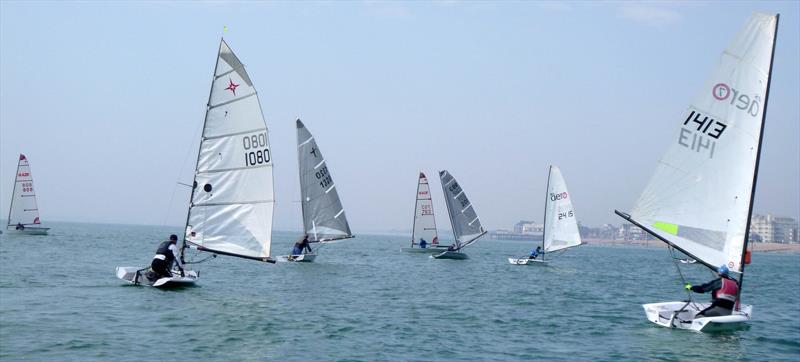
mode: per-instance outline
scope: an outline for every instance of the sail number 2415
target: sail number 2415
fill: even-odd
[[[244,149],[245,165],[248,166],[254,166],[263,164],[267,164],[270,160],[270,155],[269,150],[267,147],[267,136],[265,132],[249,135],[242,137],[242,144]]]

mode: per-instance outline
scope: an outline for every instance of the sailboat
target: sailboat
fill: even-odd
[[[413,227],[410,247],[400,249],[405,252],[428,253],[440,253],[448,247],[439,245],[432,200],[428,179],[424,173],[420,172],[419,174],[415,210],[413,222]],[[425,241],[425,247],[421,247],[422,241]]]
[[[508,258],[509,263],[519,265],[546,265],[545,254],[581,245],[581,239],[575,214],[571,201],[571,197],[567,190],[566,184],[560,170],[557,166],[550,166],[549,171],[545,207],[544,228],[542,246],[543,253],[540,258],[535,259],[523,258]]]
[[[18,164],[10,207],[9,209],[7,231],[11,234],[40,235],[47,235],[49,228],[42,226],[38,209],[36,197],[33,184],[33,179],[28,159],[24,154],[20,154]]]
[[[473,244],[486,233],[482,226],[475,210],[460,185],[448,171],[444,170],[439,172],[441,182],[444,194],[450,220],[454,235],[454,243],[444,251],[440,253],[432,255],[433,258],[442,259],[468,259],[467,254],[463,253],[461,250]]]
[[[181,252],[181,258],[187,258],[189,249],[209,253],[274,263],[270,256],[270,250],[274,202],[273,167],[267,129],[257,94],[252,82],[243,65],[222,38],[220,45],[199,148]],[[191,284],[197,280],[198,275],[195,271],[187,270],[184,277],[152,279],[145,268],[121,267],[117,269],[117,277],[132,283],[164,287]]]
[[[736,278],[740,290],[732,315],[709,317],[696,315],[710,304],[690,301],[643,304],[647,319],[663,327],[702,331],[740,327],[751,318],[752,306],[739,303],[744,278],[750,223],[762,142],[779,16],[755,13],[722,55],[717,67],[682,117],[676,120],[679,129],[667,151],[657,166],[655,173],[630,214],[614,211],[620,216],[697,262],[714,271],[724,264]]]
[[[315,139],[299,118],[296,122],[297,131],[299,176],[301,191],[301,202],[304,230],[310,243],[318,244],[316,248],[331,242],[355,237],[350,230],[348,222],[329,169]],[[287,255],[279,257],[280,261],[312,262],[316,257],[317,253],[306,253],[299,255]]]

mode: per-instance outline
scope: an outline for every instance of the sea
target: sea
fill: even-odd
[[[667,248],[583,245],[557,256],[546,267],[509,265],[507,258],[525,256],[535,244],[529,241],[482,240],[466,250],[469,260],[434,260],[427,255],[400,252],[410,243],[407,235],[364,235],[323,246],[315,263],[267,263],[222,256],[194,265],[201,275],[196,287],[168,290],[130,285],[114,276],[116,266],[148,266],[159,242],[182,230],[175,227],[54,223],[48,236],[0,235],[0,361],[271,361],[520,361],[524,360],[617,361],[711,361],[715,360],[800,361],[800,254],[756,253],[746,271],[742,299],[753,306],[753,317],[745,329],[711,334],[662,328],[646,320],[641,303],[686,300],[683,281]],[[687,283],[700,284],[714,278],[708,269],[698,264],[679,265]],[[299,232],[274,232],[272,255],[287,253]],[[694,295],[695,300],[706,301],[709,295]]]

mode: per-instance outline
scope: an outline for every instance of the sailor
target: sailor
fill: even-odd
[[[16,230],[23,230],[25,229],[24,225],[20,222],[16,225]]]
[[[738,287],[738,283],[729,276],[729,270],[727,266],[723,265],[718,268],[718,272],[719,278],[713,280],[699,286],[693,286],[687,283],[685,288],[696,293],[701,293],[712,292],[712,301],[710,306],[697,314],[696,317],[707,317],[731,315],[734,308],[737,303]]]
[[[535,258],[536,260],[538,256],[542,254],[541,247],[542,246],[536,246],[538,247],[534,250],[532,250],[530,256],[529,254],[529,259],[534,260]]]
[[[177,263],[181,276],[184,276],[183,262],[181,260],[177,245],[178,236],[174,234],[171,234],[168,241],[162,242],[159,246],[151,264],[151,269],[161,277],[172,277],[172,273],[170,271],[173,263]]]
[[[301,240],[296,241],[293,247],[291,254],[288,259],[291,261],[297,258],[295,257],[302,255],[305,249],[307,249],[309,253],[313,252],[310,246],[308,239],[308,234],[305,234]]]
[[[453,244],[449,245],[447,249],[447,251],[456,251],[456,246],[454,242]]]
[[[426,248],[427,246],[427,241],[422,238],[420,238],[419,247],[422,248]]]

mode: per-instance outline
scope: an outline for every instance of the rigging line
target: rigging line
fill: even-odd
[[[202,128],[197,128],[194,134],[190,140],[190,145],[187,149],[184,157],[182,162],[176,167],[177,171],[176,180],[179,180],[182,171],[181,166],[186,164],[186,161],[193,147],[191,147],[191,140],[198,139],[198,134]],[[170,198],[166,213],[163,219],[161,226],[165,226],[170,214],[171,210],[172,203],[173,203],[176,190],[178,183],[175,183],[173,187]]]
[[[667,246],[670,251],[672,257],[672,261],[676,268],[678,272],[682,282],[682,286],[684,286],[687,284],[684,276],[681,271],[680,267],[676,261],[674,250],[675,249],[671,246]],[[687,296],[689,299],[689,301],[693,302],[692,296],[690,290],[686,290]]]

